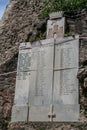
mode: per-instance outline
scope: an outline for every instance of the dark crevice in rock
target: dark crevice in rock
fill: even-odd
[[[0,66],[0,73],[2,74],[8,72],[14,71],[17,67],[17,62],[18,56],[18,52],[15,54],[14,54],[12,58],[8,60],[7,59],[7,63],[6,61],[3,65]]]

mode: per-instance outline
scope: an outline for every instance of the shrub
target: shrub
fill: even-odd
[[[83,8],[87,8],[87,0],[45,0],[43,9],[40,15],[41,17],[48,16],[49,13],[57,11],[63,11],[67,12],[75,10],[75,11],[85,9]]]

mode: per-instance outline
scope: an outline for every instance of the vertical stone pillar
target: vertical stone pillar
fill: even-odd
[[[63,16],[63,12],[55,12],[57,13],[52,13],[49,15],[50,19],[49,21],[48,19],[47,28],[47,39],[54,38],[63,38],[64,36],[64,34],[65,30],[64,32],[65,28],[64,29],[65,22],[65,18]]]
[[[30,43],[21,43],[21,44],[19,48],[19,53],[18,60],[17,71],[16,82],[15,95],[14,100],[14,104],[12,110],[12,115],[11,122],[23,121],[27,121],[28,111],[28,102],[29,90],[29,86],[30,70],[29,72],[30,68],[31,54],[31,47]]]

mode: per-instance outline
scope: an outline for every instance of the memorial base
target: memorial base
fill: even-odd
[[[79,117],[80,105],[79,104],[71,105],[65,105],[57,104],[59,105],[54,105],[54,113],[56,114],[56,118],[54,118],[54,122],[78,122]]]
[[[11,123],[14,122],[18,122],[25,121],[26,123],[27,119],[28,111],[28,106],[27,105],[25,106],[20,105],[22,106],[20,106],[14,105],[12,109],[12,112]]]

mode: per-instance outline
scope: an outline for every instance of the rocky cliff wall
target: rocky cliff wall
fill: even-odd
[[[38,19],[38,14],[39,14],[41,9],[42,9],[43,4],[42,0],[11,0],[9,5],[8,5],[1,22],[0,23],[0,73],[2,74],[13,71],[16,71],[18,55],[18,47],[20,43],[21,42],[37,40],[37,37],[42,38],[45,36],[46,26],[46,20],[47,18],[42,20]],[[37,125],[33,124],[30,125],[36,129],[50,129],[52,128],[62,130],[67,130],[72,128],[74,130],[80,130],[80,126],[82,130],[87,129],[85,121],[86,121],[85,115],[83,114],[87,108],[87,97],[86,99],[87,93],[86,94],[87,88],[87,50],[87,22],[87,11],[85,10],[83,11],[78,13],[72,14],[74,13],[69,14],[65,14],[66,18],[66,31],[68,28],[69,33],[72,34],[79,33],[82,40],[80,46],[80,70],[78,74],[78,78],[80,79],[80,93],[81,113],[81,121],[84,123],[78,124],[70,124],[70,126],[67,125],[69,124],[58,124],[52,125],[44,124],[41,128],[41,124]],[[10,120],[11,110],[13,102],[14,93],[15,85],[16,74],[15,72],[12,74],[10,73],[6,75],[0,75],[0,130],[6,130],[8,124]],[[20,124],[15,125],[14,129],[18,130],[19,129],[25,130],[27,125],[26,123],[22,124],[18,123]],[[13,125],[11,125],[9,129],[13,129]],[[73,126],[75,127],[70,127]]]
[[[9,5],[7,7],[1,22],[0,23],[0,72],[1,74],[13,71],[15,71],[17,66],[18,47],[20,42],[26,42],[29,37],[29,36],[33,35],[33,31],[36,25],[40,23],[39,18],[38,20],[38,15],[41,9],[42,5],[42,1],[38,0],[11,0]],[[0,130],[5,130],[7,129],[7,125],[10,119],[12,103],[13,103],[14,91],[15,83],[16,73],[14,73],[12,74],[4,75],[0,76]]]

